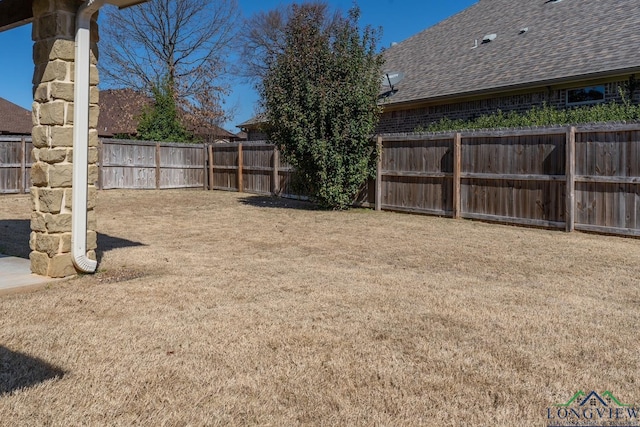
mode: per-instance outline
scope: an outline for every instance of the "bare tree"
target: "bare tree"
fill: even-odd
[[[265,77],[268,70],[277,56],[283,53],[286,45],[285,35],[285,28],[292,18],[296,8],[308,11],[310,15],[323,16],[324,20],[322,26],[326,28],[334,24],[340,15],[337,11],[331,13],[329,3],[324,0],[318,0],[299,4],[281,5],[275,9],[265,12],[259,12],[244,21],[243,27],[245,30],[239,36],[241,46],[242,68],[239,73],[244,77],[255,82],[259,82]]]
[[[178,99],[178,104],[183,114],[183,124],[189,129],[193,131],[197,134],[203,134],[207,133],[207,129],[212,130],[217,130],[216,128],[222,126],[224,121],[232,118],[237,112],[237,106],[231,106],[225,105],[225,96],[229,94],[229,90],[226,86],[216,85],[214,76],[208,76],[204,75],[203,80],[209,83],[200,83],[200,90],[197,91],[187,99]]]
[[[192,110],[199,107],[223,116],[220,102],[212,104],[214,100],[219,101],[228,89],[222,78],[226,71],[226,59],[232,46],[239,20],[237,0],[153,0],[139,6],[118,12],[107,9],[102,27],[101,52],[101,69],[105,81],[112,86],[132,88],[149,94],[163,82],[169,82],[177,103]]]

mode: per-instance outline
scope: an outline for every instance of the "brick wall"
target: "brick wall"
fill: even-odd
[[[257,129],[248,129],[246,130],[247,134],[247,140],[250,141],[266,141],[268,138],[266,133],[261,131]]]
[[[422,127],[427,127],[430,123],[438,121],[446,117],[453,120],[459,119],[468,120],[500,110],[504,112],[525,112],[535,106],[541,107],[544,103],[559,109],[566,108],[566,89],[561,89],[548,91],[543,89],[523,94],[495,97],[471,101],[429,106],[398,111],[391,111],[382,114],[376,133],[396,133],[413,132]],[[625,85],[628,80],[604,84],[606,102],[615,101],[620,103],[621,99],[618,88]],[[640,103],[640,89],[636,89],[633,98],[634,103]]]

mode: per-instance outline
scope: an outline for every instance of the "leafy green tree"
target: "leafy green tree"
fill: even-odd
[[[144,110],[138,125],[138,135],[140,139],[155,141],[180,142],[190,142],[192,138],[180,121],[175,96],[172,89],[172,85],[169,78],[165,78],[162,82],[154,86],[152,90],[155,102]]]
[[[292,12],[284,29],[284,47],[271,63],[262,81],[261,94],[267,120],[269,137],[280,149],[284,158],[296,168],[310,195],[319,205],[326,208],[343,209],[348,207],[368,177],[372,176],[374,160],[371,138],[381,112],[377,102],[380,86],[382,59],[375,51],[380,31],[370,27],[360,28],[358,24],[360,12],[356,6],[345,15],[327,19],[327,8],[309,7],[304,5],[292,5]]]

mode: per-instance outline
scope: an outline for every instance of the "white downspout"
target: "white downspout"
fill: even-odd
[[[87,202],[88,180],[88,151],[89,129],[90,83],[90,30],[91,18],[104,4],[105,0],[88,0],[79,7],[76,18],[75,53],[74,117],[73,144],[72,207],[72,236],[71,240],[73,263],[79,271],[87,273],[95,273],[97,262],[88,258],[86,249],[87,235]]]

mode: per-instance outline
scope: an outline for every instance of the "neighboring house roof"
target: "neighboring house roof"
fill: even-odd
[[[482,0],[465,10],[388,49],[384,54],[386,72],[403,72],[405,79],[396,85],[397,92],[386,100],[387,105],[442,99],[522,88],[545,86],[551,84],[640,71],[640,8],[637,0]],[[482,43],[484,36],[492,34],[497,36],[492,42]],[[476,39],[479,47],[473,49]]]
[[[207,142],[211,142],[214,140],[227,140],[231,141],[235,138],[235,134],[232,133],[216,125],[209,125],[205,126],[201,126],[188,129],[196,136],[204,138]]]
[[[152,99],[141,93],[130,89],[109,89],[100,91],[100,112],[98,122],[98,133],[100,137],[113,137],[119,134],[126,135],[133,135],[137,134],[137,128],[141,114],[146,106],[152,103]]]
[[[0,134],[25,135],[31,135],[33,126],[32,121],[32,112],[17,105],[3,98],[0,98]]]
[[[212,126],[208,129],[210,130],[215,129],[215,133],[211,133],[221,139],[227,139],[232,140],[236,138],[236,134],[233,133],[222,128],[218,126]]]
[[[125,135],[136,135],[139,121],[145,107],[152,104],[153,100],[149,97],[139,92],[129,89],[109,89],[100,91],[100,111],[98,123],[98,132],[100,137],[113,137],[120,134]],[[236,137],[234,134],[214,125],[209,125],[190,129],[195,135],[205,137],[216,139],[230,139]]]
[[[264,114],[259,114],[242,123],[236,126],[242,130],[247,129],[255,129],[259,128],[262,124],[266,123],[266,115]]]

